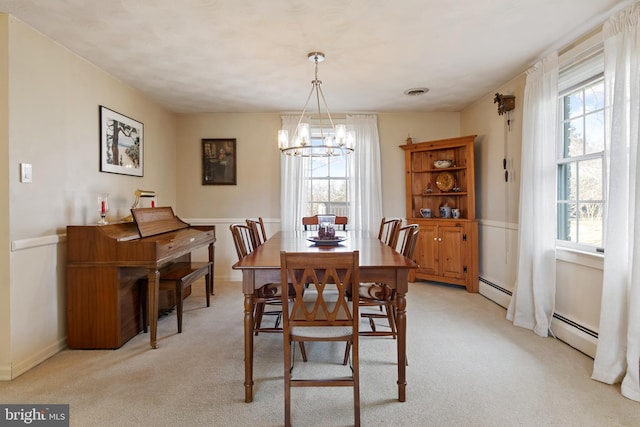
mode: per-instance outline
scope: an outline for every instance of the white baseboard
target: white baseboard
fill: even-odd
[[[8,366],[2,367],[0,369],[0,381],[9,381],[14,379],[31,369],[58,353],[66,349],[67,348],[66,337],[59,340],[42,349],[28,358],[17,362]]]
[[[508,306],[511,296],[496,288],[481,281],[479,284],[479,293],[492,301],[506,309]]]
[[[590,357],[595,359],[597,343],[597,338],[590,335],[573,326],[562,321],[554,317],[551,322],[551,329],[557,338]]]
[[[10,381],[11,379],[11,364],[6,364],[8,365],[0,366],[0,381]]]

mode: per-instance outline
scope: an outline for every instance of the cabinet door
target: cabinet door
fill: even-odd
[[[442,276],[460,279],[464,278],[466,273],[464,269],[465,264],[464,251],[465,246],[463,241],[463,237],[465,232],[464,227],[448,226],[439,226],[439,257],[440,271]]]
[[[438,251],[439,247],[438,242],[438,225],[425,225],[421,224],[419,231],[418,240],[415,252],[415,259],[419,266],[418,271],[423,273],[435,275],[439,275],[438,262]]]

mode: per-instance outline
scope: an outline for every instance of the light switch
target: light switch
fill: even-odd
[[[20,163],[20,182],[25,183],[32,183],[32,164],[26,163]]]

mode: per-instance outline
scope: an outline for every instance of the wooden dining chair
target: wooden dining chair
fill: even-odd
[[[394,248],[396,247],[398,232],[398,230],[402,223],[402,219],[398,218],[387,219],[383,217],[380,224],[378,236],[378,239],[382,241],[388,245]]]
[[[355,426],[360,426],[359,357],[358,332],[359,317],[358,312],[358,296],[356,292],[351,302],[347,297],[348,290],[359,283],[359,251],[341,252],[299,253],[282,251],[281,256],[281,286],[286,286],[290,283],[294,292],[294,299],[282,296],[283,314],[285,427],[291,425],[291,387],[324,387],[353,386]],[[337,378],[298,378],[293,375],[293,366],[294,356],[292,342],[304,343],[308,341],[345,341],[350,350],[351,368],[348,376]],[[308,290],[307,286],[315,292],[315,299],[305,299],[304,294]],[[337,296],[332,292],[330,296],[325,295],[328,289],[337,290]],[[342,361],[345,366],[348,362],[349,352]]]
[[[245,224],[231,224],[230,229],[232,236],[237,255],[239,260],[243,259],[244,257],[254,250],[251,228]]]
[[[282,314],[280,297],[281,293],[281,287],[279,282],[275,283],[269,283],[262,286],[254,291],[254,300],[255,304],[254,319],[254,330],[256,335],[260,332],[282,332],[281,321]],[[255,249],[254,242],[255,238],[254,231],[248,224],[232,224],[230,227],[238,259],[241,260]],[[264,315],[271,315],[276,317],[273,327],[262,327],[262,320]],[[278,309],[266,311],[265,306],[278,306]]]
[[[397,330],[395,320],[396,316],[395,299],[395,291],[387,285],[383,283],[361,283],[359,286],[359,299],[360,307],[375,307],[379,308],[379,312],[365,311],[361,311],[361,317],[369,320],[371,331],[361,331],[359,335],[366,336],[391,336],[395,339],[397,336]],[[418,238],[419,228],[418,224],[409,224],[402,227],[398,228],[396,237],[398,249],[397,250],[406,257],[412,259]],[[386,318],[390,329],[389,331],[385,331],[377,330],[375,320],[377,318]]]
[[[256,220],[250,219],[246,219],[246,224],[250,227],[251,231],[251,238],[254,249],[264,243],[267,239],[264,222],[261,216]]]
[[[303,217],[302,222],[305,231],[312,230],[316,230],[319,224],[318,215]],[[339,216],[332,214],[323,214],[323,216],[335,216],[335,221],[336,229],[342,230],[346,230],[346,228],[348,221],[348,217],[344,216]]]

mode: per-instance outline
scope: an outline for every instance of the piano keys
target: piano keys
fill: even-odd
[[[67,343],[69,348],[96,349],[112,349],[120,347],[143,330],[138,280],[144,277],[148,279],[150,342],[152,349],[157,347],[157,321],[159,302],[158,284],[159,269],[173,262],[191,261],[191,252],[199,248],[208,247],[209,261],[214,261],[215,226],[191,226],[176,217],[170,207],[132,209],[134,222],[118,222],[102,225],[67,226]]]

